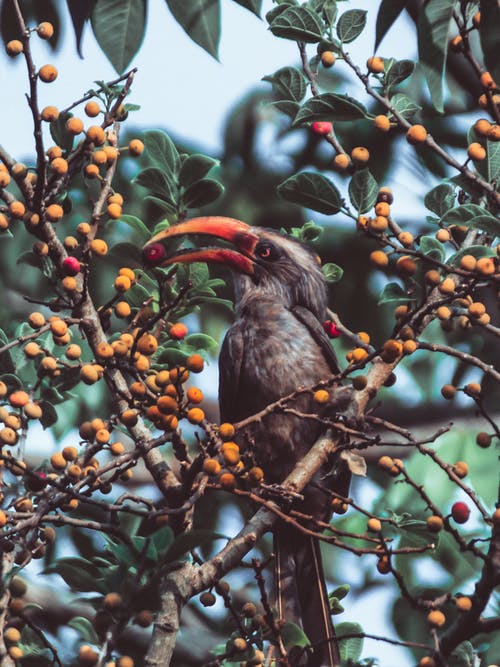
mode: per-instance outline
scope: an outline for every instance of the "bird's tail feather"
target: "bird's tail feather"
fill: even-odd
[[[289,655],[292,666],[305,665],[309,667],[338,667],[340,662],[330,610],[319,544],[317,540],[301,533],[295,528],[281,524],[275,531],[274,538],[277,608],[279,618],[302,626],[313,648],[307,659],[303,655],[302,659]]]

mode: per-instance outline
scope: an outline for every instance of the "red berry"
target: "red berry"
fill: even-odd
[[[172,339],[177,340],[182,340],[187,335],[188,331],[187,326],[183,323],[178,322],[172,325],[169,330],[169,335]]]
[[[145,247],[143,251],[143,261],[146,266],[152,267],[160,265],[166,258],[167,254],[165,249],[163,245],[159,243],[154,243]]]
[[[331,122],[323,121],[316,121],[311,124],[311,128],[313,132],[319,135],[326,135],[332,130],[333,126]]]
[[[470,510],[467,504],[463,502],[457,502],[453,504],[451,510],[451,514],[453,518],[457,523],[461,524],[466,523],[470,515]]]
[[[78,274],[81,270],[81,266],[79,260],[73,256],[69,256],[63,260],[62,267],[64,274],[68,276],[74,276]]]
[[[324,332],[325,331],[330,338],[336,338],[340,336],[341,334],[339,330],[333,321],[329,320],[328,320],[323,323]]]

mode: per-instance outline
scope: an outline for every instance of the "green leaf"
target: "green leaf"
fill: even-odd
[[[133,182],[152,191],[157,196],[172,206],[176,206],[177,194],[175,186],[167,174],[159,168],[153,167],[149,167],[139,172]]]
[[[338,599],[338,598],[335,597],[330,595],[329,597],[329,601],[330,613],[333,615],[342,614],[345,610],[345,609]]]
[[[487,152],[487,177],[489,182],[497,182],[500,178],[500,142],[494,142],[487,140],[486,144]]]
[[[195,182],[185,190],[182,196],[182,203],[187,208],[198,208],[213,202],[221,196],[224,192],[224,186],[216,180],[206,178]]]
[[[217,341],[209,335],[200,333],[196,333],[187,336],[185,340],[187,344],[197,349],[210,350],[218,347]]]
[[[66,625],[77,631],[81,639],[94,645],[99,645],[99,638],[96,632],[92,623],[86,618],[77,616],[68,621]]]
[[[416,64],[411,60],[402,60],[400,61],[394,61],[389,67],[385,75],[384,81],[387,88],[397,85],[412,75]]]
[[[143,138],[148,158],[152,161],[154,165],[169,175],[175,180],[179,170],[180,164],[180,158],[176,146],[167,134],[161,130],[148,130],[143,133]]]
[[[191,39],[211,55],[216,58],[218,57],[218,49],[220,37],[220,0],[188,0],[166,0],[168,6],[174,17]]]
[[[342,43],[349,43],[355,40],[363,30],[366,24],[367,11],[354,9],[345,12],[341,15],[337,23],[336,29],[337,35]]]
[[[300,102],[306,94],[307,86],[305,79],[302,73],[295,67],[288,66],[277,70],[274,74],[265,76],[262,80],[272,83],[273,91],[279,100],[285,100],[289,101]]]
[[[471,255],[477,259],[483,257],[496,257],[496,252],[492,248],[485,246],[477,245],[462,248],[456,253],[449,257],[446,263],[453,266],[458,266],[462,257],[466,255]]]
[[[277,192],[280,197],[286,200],[327,215],[332,215],[339,212],[341,208],[341,199],[340,194],[336,187],[323,175],[312,172],[302,172],[289,178],[278,186]]]
[[[149,202],[153,204],[159,208],[165,213],[169,215],[177,217],[178,213],[176,205],[170,201],[151,195],[147,195],[144,199]]]
[[[397,283],[391,282],[385,285],[379,297],[378,302],[378,306],[387,303],[397,303],[404,304],[408,303],[411,299],[405,292],[401,286]]]
[[[44,430],[48,428],[57,422],[58,418],[57,412],[52,404],[46,400],[40,401],[40,406],[42,410],[42,416],[39,420]]]
[[[355,637],[347,639],[342,639],[342,635],[359,634],[363,634],[363,628],[358,623],[344,622],[335,625],[335,631],[338,638],[339,636],[338,644],[341,661],[344,664],[356,664],[362,654],[364,639],[363,637]]]
[[[53,140],[56,145],[60,146],[63,150],[68,152],[72,149],[74,141],[74,136],[68,133],[65,127],[67,120],[73,116],[73,114],[69,112],[62,112],[55,121],[51,121],[50,126],[50,133]]]
[[[419,14],[418,25],[418,43],[419,59],[424,71],[434,106],[439,112],[443,112],[443,84],[450,26],[455,0],[429,0],[423,6]]]
[[[188,156],[183,163],[179,173],[179,185],[186,188],[207,175],[212,168],[219,164],[219,161],[201,154],[193,154]]]
[[[449,667],[475,667],[478,663],[475,651],[473,646],[469,641],[465,641],[460,643],[448,659],[448,663]]]
[[[440,184],[425,195],[424,203],[427,209],[428,209],[440,217],[446,213],[453,205],[455,201],[455,191],[453,187],[447,184]]]
[[[350,591],[350,586],[349,584],[345,584],[340,586],[339,586],[331,592],[330,596],[328,597],[332,596],[335,597],[340,600],[344,599],[348,594]]]
[[[315,43],[321,40],[323,33],[323,26],[318,16],[313,12],[303,6],[297,7],[288,7],[274,18],[270,24],[270,30],[275,36],[296,41],[311,43]]]
[[[313,121],[321,120],[328,121],[350,121],[360,119],[367,116],[367,111],[363,104],[352,98],[347,95],[343,95],[332,93],[325,93],[309,99],[300,109],[293,123],[294,127]]]
[[[142,220],[137,217],[132,215],[125,214],[120,216],[119,221],[124,223],[132,229],[137,233],[138,241],[139,245],[144,245],[150,237],[150,233],[148,229]]]
[[[165,219],[165,220],[160,221],[154,228],[150,236],[154,236],[162,231],[163,231],[167,229],[171,226],[169,221]]]
[[[146,0],[99,0],[94,6],[91,16],[91,25],[97,41],[102,50],[117,72],[121,75],[139,49],[144,36],[146,17]]]
[[[480,0],[480,6],[481,18],[479,30],[480,40],[486,66],[493,78],[497,83],[500,79],[500,9],[497,3],[492,0]]]
[[[304,631],[297,625],[288,621],[281,628],[281,637],[287,649],[291,649],[295,646],[302,647],[310,646],[310,642]]]
[[[305,242],[311,242],[317,239],[323,232],[323,228],[317,225],[312,221],[307,221],[301,227],[297,227],[291,228],[290,232],[289,232],[291,236]],[[282,228],[282,233],[287,234],[287,230]]]
[[[338,282],[342,277],[344,272],[342,268],[337,265],[333,263],[325,263],[321,268],[327,282],[331,284]]]
[[[351,203],[356,209],[358,213],[364,213],[373,207],[376,201],[378,190],[378,183],[368,169],[362,169],[354,174],[349,184],[348,190]]]
[[[390,101],[391,105],[395,111],[404,118],[408,119],[414,116],[421,108],[421,107],[412,100],[406,95],[402,93],[397,93],[391,97]]]
[[[442,216],[441,221],[444,224],[449,225],[453,224],[462,225],[475,229],[479,229],[491,235],[496,236],[500,235],[500,220],[483,208],[475,204],[465,204],[458,207],[451,209]]]
[[[262,0],[233,0],[233,1],[252,12],[257,16],[260,17],[261,8],[262,4]]]
[[[72,589],[80,592],[101,591],[97,580],[100,574],[99,569],[89,561],[80,557],[68,557],[66,558],[60,558],[43,571],[44,574],[59,574]]]
[[[293,119],[296,115],[300,108],[299,103],[285,100],[280,100],[282,101],[271,102],[268,106],[276,108],[279,111],[287,115]]]
[[[376,22],[376,37],[374,51],[375,52],[389,30],[401,13],[405,6],[405,0],[382,0],[378,10]]]
[[[173,542],[165,554],[165,562],[170,562],[176,560],[194,548],[206,546],[216,539],[227,539],[224,535],[208,529],[195,529],[188,532],[180,534]]]
[[[444,263],[445,256],[445,252],[442,243],[435,238],[431,236],[422,236],[420,239],[419,248],[422,253],[431,258]]]

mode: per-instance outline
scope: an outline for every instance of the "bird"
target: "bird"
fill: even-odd
[[[222,216],[197,217],[172,226],[154,236],[143,249],[143,260],[146,266],[163,266],[179,263],[204,262],[226,265],[233,273],[235,298],[235,318],[223,341],[219,357],[219,401],[221,422],[237,423],[261,411],[272,403],[295,392],[300,387],[308,387],[340,373],[339,365],[323,324],[327,316],[327,287],[318,256],[311,248],[293,237],[271,229],[251,226],[239,220]],[[289,657],[290,664],[311,667],[338,667],[340,659],[332,621],[318,540],[298,530],[296,526],[281,522],[273,530],[273,550],[275,555],[276,605],[278,618],[301,625],[311,644],[310,652],[292,651]],[[237,441],[242,449],[250,452],[257,464],[264,470],[266,483],[279,485],[302,459],[326,428],[320,420],[303,418],[303,414],[319,413],[311,392],[303,392],[286,405],[296,413],[272,412],[261,420],[249,424],[238,431]],[[350,478],[348,466],[337,456],[320,470],[303,492],[303,500],[298,507],[301,512],[329,522],[331,515],[331,491],[347,496]],[[222,246],[181,248],[168,252],[167,246],[180,235],[205,235],[223,242]]]

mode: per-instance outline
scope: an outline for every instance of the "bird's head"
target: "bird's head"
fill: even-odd
[[[279,300],[289,307],[300,305],[307,307],[320,318],[324,317],[327,303],[326,284],[318,256],[310,249],[299,241],[273,230],[250,226],[238,220],[217,216],[195,218],[173,226],[155,235],[143,249],[143,260],[146,267],[166,266],[176,263],[206,262],[223,264],[234,272],[237,302],[247,298],[250,294]],[[216,247],[183,248],[169,253],[167,247],[170,241],[181,235],[202,235],[216,238],[226,244]]]

